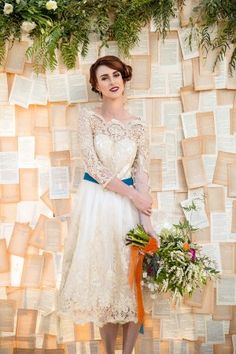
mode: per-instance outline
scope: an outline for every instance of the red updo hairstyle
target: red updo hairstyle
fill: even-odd
[[[104,65],[112,69],[116,70],[120,72],[123,79],[124,83],[132,79],[132,67],[122,62],[119,58],[115,56],[108,55],[98,58],[95,63],[91,65],[90,70],[90,77],[89,81],[92,87],[92,91],[99,93],[99,92],[96,88],[98,81],[97,83],[97,78],[96,73],[97,69],[100,65]]]

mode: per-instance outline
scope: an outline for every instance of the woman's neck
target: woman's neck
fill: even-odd
[[[124,107],[124,102],[123,97],[115,100],[105,99],[104,97],[103,102],[101,107],[101,111],[102,115],[109,119],[112,118],[119,118],[123,117],[125,112]]]

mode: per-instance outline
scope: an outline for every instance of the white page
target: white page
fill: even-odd
[[[31,91],[32,93],[33,82],[32,80],[23,76],[15,75],[13,82],[11,91],[9,99],[10,104],[16,104],[24,108],[28,108],[30,101]]]
[[[215,107],[217,104],[216,90],[213,90],[209,91],[200,91],[199,96],[199,110],[204,112],[204,111],[208,112],[209,111],[213,111]]]
[[[198,135],[197,128],[196,116],[196,112],[185,112],[181,114],[182,126],[183,124],[184,137],[187,138],[194,137]]]
[[[54,128],[52,129],[53,147],[53,151],[59,151],[70,150],[71,148],[70,133],[70,129],[69,131],[68,127],[62,127],[58,128]]]
[[[219,321],[209,320],[207,321],[206,322],[206,343],[209,344],[225,343],[225,337],[223,325],[223,321]]]
[[[35,163],[34,159],[35,155],[35,137],[33,136],[21,136],[23,137],[18,137],[18,158],[19,168],[33,168],[35,167]]]
[[[88,46],[88,49],[86,53],[86,55],[87,56],[83,57],[80,52],[79,55],[79,61],[80,65],[93,64],[97,58],[98,56],[98,49],[99,43],[97,42],[90,42]]]
[[[162,71],[160,66],[155,64],[151,65],[151,74],[150,89],[150,93],[151,95],[162,96],[166,96],[167,92],[167,80],[166,73]]]
[[[179,64],[179,43],[178,39],[165,39],[165,41],[164,42],[162,38],[158,40],[158,42],[159,64],[162,66],[166,66],[171,70],[173,66],[174,66],[176,70]]]
[[[171,130],[172,129],[174,130],[180,127],[182,127],[180,113],[181,115],[182,109],[181,102],[179,101],[173,101],[167,102],[165,101],[161,103],[161,124],[165,126],[166,128]]]
[[[61,167],[52,167],[50,168],[49,177],[49,195],[50,199],[68,199],[70,195],[69,184],[69,171],[67,166],[63,166]]]
[[[68,94],[69,98],[68,99],[69,103],[83,102],[87,102],[88,100],[88,93],[87,89],[86,76],[80,73],[76,73],[74,74],[67,74],[66,78],[67,82]]]
[[[139,34],[139,40],[137,44],[130,50],[130,55],[148,55],[149,53],[149,28],[144,26]]]
[[[15,136],[15,106],[6,104],[7,105],[0,105],[0,136],[6,136],[4,137],[11,136]]]
[[[187,37],[189,36],[191,29],[192,28],[184,27],[180,29],[179,28],[178,32],[180,44],[182,52],[183,58],[185,60],[197,57],[199,56],[198,46],[196,41],[194,39],[194,35],[192,38],[192,51],[188,43],[188,41]]]
[[[0,103],[4,103],[8,102],[8,87],[7,74],[5,73],[0,73]]]
[[[222,242],[228,241],[228,235],[230,231],[230,230],[227,229],[227,213],[219,213],[213,212],[215,213],[211,213],[211,222],[210,220],[211,228],[211,241],[213,242],[217,242],[224,241]]]
[[[226,136],[217,136],[216,140],[216,144],[217,150],[227,152],[231,152],[235,153],[236,151],[236,135],[230,135]]]
[[[219,271],[220,272],[222,272],[221,258],[220,251],[219,243],[205,243],[200,246],[202,246],[201,250],[201,254],[204,255],[208,256],[210,258],[214,261],[215,261],[215,269]]]
[[[23,270],[24,262],[24,258],[13,255],[10,256],[11,272],[10,274],[11,278],[11,286],[18,287],[20,287],[21,282],[21,278]]]
[[[204,202],[201,198],[201,200],[193,198],[188,199],[181,202],[181,206],[183,207],[183,211],[187,219],[193,227],[201,229],[209,226],[209,223],[207,215],[205,209]],[[197,210],[189,210],[191,211],[184,210],[184,207],[189,207],[192,203],[193,201],[197,208]]]
[[[163,179],[162,184],[162,189],[163,191],[168,190],[176,190],[178,189],[178,185],[177,166],[177,161],[175,160],[167,160],[162,162],[162,175]]]
[[[180,96],[180,89],[183,85],[183,79],[182,72],[179,70],[178,72],[172,73],[167,73],[167,95],[170,96]]]
[[[19,184],[19,178],[18,159],[18,153],[16,152],[0,152],[0,184]]]
[[[47,103],[47,90],[46,79],[45,75],[41,74],[38,75],[38,76],[34,73],[33,73],[31,78],[32,80],[32,89],[31,94],[29,99],[29,103],[32,104],[46,105]]]
[[[48,100],[51,102],[55,102],[68,101],[69,97],[68,90],[67,92],[67,87],[66,74],[47,74],[46,77],[47,84],[48,90]]]
[[[233,275],[221,275],[221,279],[217,279],[216,292],[216,304],[219,305],[235,305],[236,303],[236,277],[233,273]]]
[[[228,105],[224,106],[216,106],[215,109],[215,113],[214,115],[215,117],[216,135],[219,136],[230,135],[230,110],[232,107]]]
[[[217,155],[210,155],[207,154],[203,155],[202,156],[205,171],[207,178],[207,182],[211,184],[213,179],[214,172],[216,164]]]

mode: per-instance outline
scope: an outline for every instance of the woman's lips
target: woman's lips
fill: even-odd
[[[115,86],[117,87],[113,87],[109,90],[112,92],[115,92],[119,90],[119,87]]]

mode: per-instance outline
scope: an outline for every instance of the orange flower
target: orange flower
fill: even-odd
[[[184,252],[185,251],[189,251],[190,247],[190,244],[187,242],[186,241],[183,245]]]

